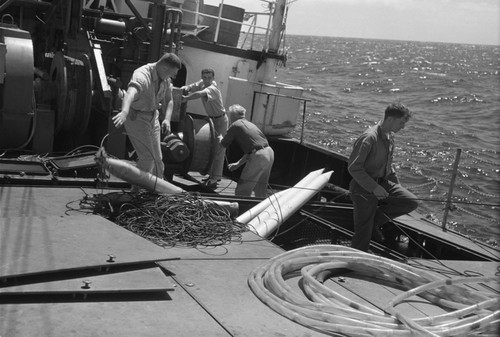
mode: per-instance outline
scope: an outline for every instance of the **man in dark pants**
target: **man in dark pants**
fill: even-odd
[[[410,192],[401,186],[392,165],[394,146],[394,134],[403,128],[413,114],[403,104],[391,104],[386,108],[383,120],[363,133],[355,142],[348,163],[348,170],[353,178],[350,184],[350,190],[354,208],[354,234],[351,246],[362,251],[368,251],[370,239],[383,240],[379,227],[392,219],[415,210],[419,206],[416,197]]]

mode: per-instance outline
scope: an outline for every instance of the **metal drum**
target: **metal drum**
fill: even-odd
[[[23,146],[29,139],[32,122],[33,86],[33,71],[34,67],[33,50],[33,45],[29,32],[13,27],[7,27],[1,24],[0,29],[0,62],[4,67],[5,76],[0,79],[0,148],[15,148]]]

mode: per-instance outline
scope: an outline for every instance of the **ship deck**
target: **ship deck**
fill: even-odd
[[[97,193],[94,189],[43,187],[2,186],[0,192],[0,336],[158,336],[162,334],[172,336],[318,336],[325,335],[281,316],[258,299],[248,286],[247,279],[250,273],[269,259],[282,253],[282,249],[250,232],[243,233],[243,240],[212,248],[160,247],[97,215],[68,212],[67,206],[78,202],[87,194]],[[325,284],[354,301],[376,308],[384,308],[390,299],[403,292],[392,287],[355,278],[347,273],[341,277],[330,278]],[[444,278],[458,274],[474,274],[492,276],[498,273],[498,264],[494,262],[413,260],[413,264]],[[446,310],[420,299],[397,306],[405,316],[416,318],[441,314]],[[495,297],[499,296],[498,283],[478,283],[467,286]],[[299,289],[299,278],[291,278],[286,281],[295,289]]]

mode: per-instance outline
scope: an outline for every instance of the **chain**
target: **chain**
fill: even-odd
[[[492,198],[500,198],[500,195],[490,194],[479,191],[475,189],[466,183],[465,182],[464,180],[458,177],[456,178],[471,191],[477,194],[481,195],[485,197]]]
[[[479,162],[485,163],[497,166],[499,164],[488,160],[482,159],[470,154],[469,151],[466,151],[462,153],[464,154],[464,155],[474,159]]]
[[[499,224],[500,222],[496,219],[489,217],[480,215],[467,210],[461,207],[455,205],[454,207],[455,209],[463,212],[472,216],[482,219]]]
[[[433,178],[428,178],[433,180],[419,185],[407,186],[406,188],[410,190],[417,190],[427,186],[436,185],[437,183],[435,179]]]

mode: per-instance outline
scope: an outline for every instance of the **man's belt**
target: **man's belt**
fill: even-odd
[[[210,118],[215,119],[221,118],[221,117],[225,116],[225,112],[224,114],[222,114],[218,116],[210,116]]]
[[[247,154],[252,154],[260,150],[268,147],[270,145],[262,145],[264,146],[259,146],[255,148]]]

